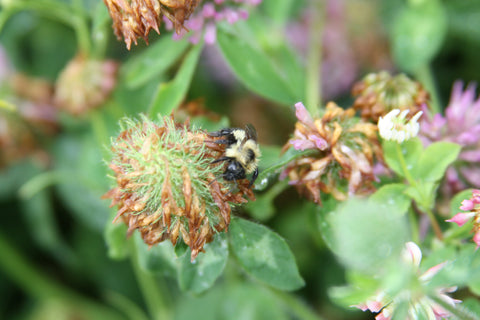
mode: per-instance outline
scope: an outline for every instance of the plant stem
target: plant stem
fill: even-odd
[[[439,240],[443,240],[443,235],[440,227],[431,209],[426,209],[425,212],[426,212],[428,216],[436,236]]]
[[[411,175],[410,171],[409,171],[404,157],[401,149],[401,145],[398,143],[396,143],[396,150],[399,161],[403,172],[405,177],[411,186],[417,187],[417,184],[416,182]]]
[[[291,294],[282,291],[271,289],[272,293],[273,293],[285,303],[296,316],[295,318],[305,320],[321,320],[323,319],[319,316],[301,300]]]
[[[59,182],[70,179],[70,178],[58,171],[50,171],[48,172],[41,173],[35,176],[20,187],[19,192],[20,197],[24,199],[29,199],[44,189]]]
[[[324,18],[324,5],[323,1],[312,1],[311,8],[311,14],[312,14],[309,32],[309,41],[310,45],[308,50],[306,75],[307,79],[306,84],[306,107],[312,116],[313,117],[318,116],[320,106],[322,99],[321,85],[322,81],[321,76],[322,48],[322,42]]]
[[[441,112],[440,103],[440,98],[435,83],[430,66],[425,64],[423,67],[419,68],[416,72],[416,76],[419,81],[424,85],[426,90],[430,93],[431,99],[431,109],[434,115]]]
[[[412,230],[412,238],[413,242],[418,243],[420,243],[419,227],[418,224],[415,214],[415,212],[411,207],[409,210],[409,219]]]
[[[24,257],[12,246],[8,242],[4,236],[0,233],[0,250],[2,257],[0,260],[0,268],[6,276],[7,276],[29,295],[40,300],[55,299],[61,300],[70,305],[83,310],[88,314],[90,319],[125,319],[113,310],[89,299],[57,283],[53,280],[43,274],[33,266],[33,264]]]
[[[163,320],[167,320],[173,318],[169,309],[170,304],[167,300],[165,293],[169,292],[161,277],[156,277],[142,270],[138,262],[138,253],[135,241],[131,241],[131,245],[132,251],[131,260],[134,272],[139,286],[143,294],[144,299],[152,319]]]
[[[91,42],[90,33],[87,22],[87,17],[84,11],[83,4],[81,0],[75,0],[73,6],[75,7],[76,15],[74,20],[73,18],[72,24],[76,34],[79,48],[79,51],[84,55],[88,57],[91,52]]]

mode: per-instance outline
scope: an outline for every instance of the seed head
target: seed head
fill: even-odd
[[[129,50],[133,41],[137,45],[137,38],[142,37],[148,44],[148,35],[151,29],[155,30],[160,35],[159,29],[162,21],[162,17],[164,16],[173,23],[176,33],[179,33],[185,28],[184,23],[190,16],[201,0],[109,0],[104,0],[113,21],[113,27],[115,34],[120,41],[122,36]]]
[[[293,147],[298,150],[315,150],[312,154],[298,158],[289,164],[282,175],[289,177],[290,183],[311,197],[315,203],[320,203],[320,191],[332,194],[337,200],[345,200],[348,195],[368,193],[374,190],[372,183],[375,179],[373,168],[374,159],[382,160],[381,149],[377,137],[377,130],[375,124],[367,123],[355,117],[355,110],[351,109],[344,110],[331,101],[326,107],[326,111],[322,118],[313,120],[301,102],[296,104],[298,122],[295,127],[294,137],[285,145],[284,150]]]
[[[114,221],[120,218],[128,225],[128,235],[138,228],[145,243],[151,246],[168,239],[175,245],[179,239],[191,247],[191,259],[194,260],[205,244],[211,241],[216,233],[227,229],[230,222],[231,207],[248,201],[243,196],[254,200],[253,192],[248,188],[249,181],[245,179],[237,181],[237,187],[233,189],[223,181],[216,180],[222,174],[224,165],[211,162],[223,155],[225,147],[215,143],[211,139],[204,131],[190,128],[188,122],[184,125],[175,123],[172,116],[163,118],[158,125],[144,116],[140,121],[125,119],[122,124],[122,131],[118,137],[112,140],[112,150],[113,156],[109,166],[115,172],[116,186],[103,196],[112,199],[111,206],[118,205],[118,212]]]
[[[360,110],[362,118],[371,120],[376,123],[380,117],[388,113],[394,109],[407,110],[411,111],[411,114],[415,114],[420,111],[423,105],[428,105],[429,95],[423,88],[421,84],[412,80],[403,74],[392,77],[389,73],[382,71],[383,72],[367,74],[362,81],[356,83],[352,90],[352,94],[357,97],[353,106],[356,110]]]

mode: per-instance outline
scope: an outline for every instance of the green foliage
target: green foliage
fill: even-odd
[[[392,47],[393,55],[398,66],[406,71],[413,72],[429,63],[437,54],[443,43],[447,29],[447,15],[440,0],[431,0],[429,1],[422,1],[418,4],[407,7],[400,11],[395,18],[392,34]]]
[[[225,59],[235,74],[246,87],[264,97],[276,102],[289,106],[301,100],[301,97],[297,96],[292,89],[292,83],[278,69],[279,67],[273,64],[266,53],[260,49],[252,46],[248,40],[236,36],[220,28],[218,35],[218,44]]]
[[[383,139],[382,144],[383,152],[385,160],[389,168],[393,170],[396,174],[404,178],[406,173],[402,167],[401,161],[398,152],[398,143],[394,141],[384,140]],[[401,154],[404,156],[406,168],[411,172],[418,161],[423,149],[421,141],[416,138],[414,138],[403,142],[400,146]]]
[[[396,214],[397,209],[393,208],[393,204],[386,202],[381,206],[374,202],[368,202],[357,199],[353,199],[346,202],[333,213],[330,215],[328,220],[333,231],[333,251],[349,269],[360,271],[372,275],[381,274],[384,266],[390,263],[399,256],[400,252],[408,238],[408,229],[405,217]]]
[[[189,252],[179,259],[178,276],[179,287],[183,290],[192,292],[198,294],[210,288],[222,273],[226,265],[228,254],[228,246],[225,234],[217,234],[214,241],[205,245],[205,253],[201,253],[192,263],[190,260],[190,252]]]
[[[160,84],[151,104],[149,114],[152,116],[159,114],[164,115],[169,115],[174,109],[178,107],[185,96],[187,92],[202,49],[202,45],[198,45],[190,49],[183,62],[174,79],[167,83],[162,83]]]
[[[285,242],[280,236],[261,225],[245,220],[238,218],[232,220],[229,233],[232,250],[239,262],[246,272],[255,278],[273,287],[284,290],[294,290],[303,286],[304,282],[299,273],[295,262],[295,258]]]
[[[414,177],[427,182],[434,182],[438,181],[443,177],[448,166],[452,164],[456,160],[461,149],[460,145],[454,143],[444,142],[438,142],[432,144],[425,149],[419,159],[412,171]]]
[[[180,57],[185,52],[188,47],[188,43],[185,41],[176,41],[169,37],[164,37],[159,40],[150,46],[141,53],[135,56],[122,66],[122,71],[125,75],[125,83],[128,87],[135,88],[142,86],[151,81],[157,80],[161,74],[166,72]],[[191,64],[196,65],[196,59]],[[187,68],[192,70],[192,67]],[[188,73],[184,76],[187,77]]]

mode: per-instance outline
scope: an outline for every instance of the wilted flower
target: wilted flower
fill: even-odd
[[[421,116],[423,112],[421,111],[417,112],[410,120],[406,120],[406,116],[409,112],[409,110],[403,110],[402,112],[398,109],[394,109],[384,116],[379,119],[378,123],[378,127],[379,133],[382,138],[386,140],[392,140],[401,143],[413,137],[417,136],[420,129],[420,125],[417,121]]]
[[[185,28],[184,23],[191,15],[201,0],[108,0],[104,0],[113,21],[114,32],[119,40],[123,37],[128,49],[130,49],[132,41],[137,45],[137,38],[142,37],[148,44],[148,35],[151,29],[154,29],[158,34],[163,16],[167,17],[173,24],[177,33],[179,33]]]
[[[473,240],[476,244],[478,249],[480,246],[480,190],[473,190],[471,198],[467,200],[463,200],[462,205],[460,209],[469,212],[461,212],[456,214],[455,216],[448,220],[445,221],[457,223],[457,225],[461,227],[470,220],[474,221],[472,231],[474,233]]]
[[[410,79],[406,75],[402,74],[393,77],[388,73],[382,70],[382,72],[369,74],[363,78],[363,80],[355,84],[352,90],[352,94],[357,97],[353,106],[356,110],[360,110],[362,118],[369,119],[375,122],[382,116],[395,109],[408,110],[413,114],[417,114],[424,105],[428,104],[429,99],[429,95],[423,88],[421,84]]]
[[[245,179],[236,181],[237,188],[233,189],[223,181],[216,180],[223,173],[223,165],[211,162],[223,155],[225,147],[213,142],[211,137],[201,130],[191,129],[188,124],[182,125],[174,122],[173,118],[165,117],[159,126],[144,116],[141,121],[124,120],[123,130],[117,138],[112,141],[113,158],[109,166],[115,173],[117,185],[103,196],[112,199],[112,205],[118,205],[118,212],[115,220],[121,217],[128,226],[128,235],[138,228],[145,243],[150,246],[168,239],[174,244],[180,239],[190,247],[192,260],[202,251],[205,243],[212,241],[216,233],[227,229],[230,222],[231,207],[247,201],[244,196],[254,199],[253,192],[248,187],[249,181]]]
[[[388,292],[382,291],[364,303],[354,306],[364,311],[369,310],[374,313],[380,313],[374,318],[377,320],[390,320],[394,314],[395,310],[404,303],[408,303],[408,311],[406,320],[412,320],[421,318],[426,319],[438,320],[447,318],[451,316],[449,312],[439,305],[426,295],[416,286],[411,286],[417,290],[403,290],[393,297],[389,296]],[[424,286],[444,267],[445,263],[441,263],[429,269],[421,275],[419,275],[419,266],[421,261],[422,255],[420,248],[414,242],[407,242],[402,255],[404,263],[412,267],[413,271],[417,274],[417,279],[420,286]],[[447,288],[436,288],[435,293],[436,297],[454,307],[462,301],[451,298],[448,294],[456,291],[457,287],[451,287]]]
[[[115,87],[118,64],[111,60],[102,61],[89,59],[81,55],[77,55],[73,60],[71,60],[59,76],[56,83],[55,92],[55,104],[60,108],[74,115],[80,115],[85,113],[89,110],[99,106],[105,102],[114,88]]]
[[[352,109],[344,110],[331,101],[326,107],[326,111],[322,118],[312,119],[302,103],[295,104],[298,121],[295,128],[294,137],[285,145],[284,149],[293,148],[300,150],[312,150],[311,154],[300,157],[289,164],[282,175],[290,178],[290,184],[294,185],[301,191],[305,190],[316,203],[320,203],[320,191],[332,194],[337,200],[345,200],[349,194],[360,194],[370,192],[374,189],[372,183],[375,179],[373,172],[374,159],[382,159],[381,149],[377,137],[376,125],[367,123],[358,118],[354,117],[355,111]]]
[[[3,67],[0,77],[0,167],[5,166],[29,155],[36,155],[46,165],[45,152],[41,151],[40,144],[41,138],[55,133],[58,128],[56,111],[52,104],[52,98],[53,88],[51,84],[44,80],[27,76],[27,75],[16,73],[8,60],[4,51],[0,46],[0,68]]]
[[[201,40],[202,36],[207,44],[212,44],[216,42],[216,25],[222,21],[226,21],[230,24],[234,24],[238,21],[247,19],[249,15],[246,6],[258,6],[263,0],[216,0],[212,1],[204,1],[203,5],[193,14],[189,20],[185,22],[185,28],[174,34],[174,38],[177,39],[184,37],[189,30],[193,34],[189,37],[189,41],[195,44]],[[171,29],[174,26],[172,21],[164,18],[167,29]]]
[[[462,81],[456,81],[453,87],[449,104],[445,110],[445,116],[437,114],[432,118],[422,117],[420,136],[425,145],[438,141],[447,141],[459,144],[462,148],[458,160],[454,166],[450,166],[447,170],[445,183],[443,185],[443,191],[448,194],[454,194],[470,186],[480,189],[480,98],[475,99],[476,95],[475,91],[476,87],[474,84],[470,84],[464,92]]]

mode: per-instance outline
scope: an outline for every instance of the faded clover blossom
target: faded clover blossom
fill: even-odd
[[[112,140],[111,148],[113,156],[109,166],[115,173],[116,185],[103,196],[112,199],[111,206],[118,205],[118,212],[115,221],[121,218],[128,227],[128,235],[138,229],[145,243],[151,246],[168,239],[175,245],[179,239],[190,247],[192,262],[203,249],[204,244],[212,241],[216,232],[227,231],[230,221],[231,208],[236,205],[247,202],[246,196],[254,201],[254,196],[247,179],[237,180],[235,188],[221,179],[217,180],[223,171],[224,163],[211,163],[223,155],[225,146],[215,143],[205,131],[191,128],[188,123],[182,124],[175,123],[172,116],[163,118],[158,125],[144,116],[140,121],[125,119],[122,124],[122,131],[118,137]]]
[[[449,194],[454,194],[469,187],[480,188],[480,97],[476,97],[476,85],[472,83],[464,90],[462,81],[456,81],[453,86],[450,101],[445,111],[445,115],[437,114],[432,117],[422,117],[421,124],[420,138],[425,145],[438,141],[446,141],[459,144],[462,148],[459,157],[455,164],[447,169],[446,178],[442,187],[443,191]]]
[[[66,66],[58,77],[55,88],[54,101],[57,107],[74,115],[80,115],[84,114],[91,109],[98,107],[106,101],[113,90],[117,81],[116,77],[119,64],[112,60],[101,60],[89,59],[82,55],[76,55]]]
[[[200,0],[104,0],[112,18],[114,31],[119,40],[123,37],[129,50],[133,41],[137,45],[137,38],[143,38],[148,44],[148,34],[152,28],[160,35],[160,27],[163,20],[166,30],[175,29],[174,39],[180,39],[188,32],[193,32],[189,39],[193,43],[197,43],[201,40],[202,36],[207,44],[213,44],[216,40],[216,24],[222,21],[226,21],[231,24],[248,18],[247,6],[257,6],[263,0],[217,0],[203,1],[200,7],[196,9],[200,4]]]
[[[401,111],[398,109],[394,109],[384,116],[379,118],[378,123],[378,128],[380,136],[384,139],[394,141],[401,143],[412,138],[413,137],[417,136],[420,129],[419,123],[417,122],[423,113],[423,111],[418,112],[409,120],[405,119],[410,110],[405,110]]]
[[[383,116],[395,109],[408,110],[415,114],[422,109],[424,105],[428,105],[429,99],[429,94],[424,89],[420,83],[412,80],[403,74],[392,76],[387,72],[383,71],[382,72],[369,74],[363,78],[363,80],[355,84],[352,90],[352,94],[357,97],[352,108],[360,111],[362,118],[369,119],[376,123],[382,115]]]
[[[350,109],[344,110],[332,102],[327,104],[325,113],[321,118],[313,119],[301,102],[295,104],[297,120],[293,138],[284,146],[284,150],[291,148],[298,150],[312,150],[312,153],[296,159],[288,164],[281,177],[288,177],[291,185],[295,185],[300,192],[305,192],[315,203],[320,203],[320,191],[331,194],[338,200],[345,200],[349,195],[371,193],[374,189],[372,182],[376,179],[373,172],[374,159],[382,160],[381,148],[377,136],[377,130],[375,124],[367,123],[354,116],[356,110]]]
[[[463,200],[460,209],[467,212],[461,212],[456,214],[455,216],[448,220],[445,221],[457,223],[460,228],[462,226],[470,220],[474,221],[472,231],[474,233],[473,240],[476,244],[478,249],[480,246],[480,190],[472,190],[472,198]]]
[[[190,31],[189,41],[194,44],[200,42],[202,36],[206,44],[212,44],[216,43],[217,24],[222,21],[226,21],[230,24],[234,24],[240,20],[246,20],[250,14],[246,9],[250,6],[258,6],[263,0],[215,0],[213,1],[205,1],[192,15],[189,20],[184,23],[185,27],[173,35],[174,39],[180,39],[186,36],[187,32]],[[167,30],[171,30],[174,26],[171,20],[164,18],[165,23]]]
[[[137,38],[143,38],[148,44],[148,35],[151,29],[155,30],[160,35],[160,28],[163,16],[167,17],[173,24],[177,33],[185,28],[184,23],[190,16],[201,0],[104,0],[113,21],[113,27],[115,34],[119,40],[123,37],[128,49],[130,49],[132,41],[137,45]]]
[[[369,310],[374,313],[378,313],[375,318],[377,320],[391,320],[397,308],[406,303],[408,304],[407,320],[424,319],[440,320],[450,317],[450,313],[422,292],[421,288],[428,284],[433,277],[445,266],[446,262],[441,263],[432,267],[422,274],[419,274],[419,268],[422,257],[422,253],[419,247],[413,242],[407,242],[402,253],[402,258],[403,262],[412,267],[416,275],[416,281],[421,286],[413,285],[411,290],[405,289],[392,297],[385,291],[378,292],[375,296],[363,303],[353,306],[364,311]],[[436,288],[435,293],[436,297],[446,303],[453,307],[462,300],[452,299],[448,294],[456,291],[457,287],[450,287],[448,288]]]

